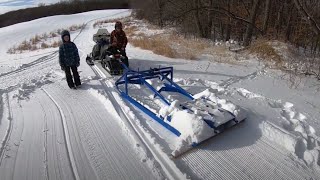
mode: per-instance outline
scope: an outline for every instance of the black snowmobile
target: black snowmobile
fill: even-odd
[[[122,74],[124,69],[121,63],[124,63],[128,68],[129,66],[128,59],[125,55],[124,57],[119,50],[112,47],[111,47],[106,50],[107,51],[102,52],[102,57],[101,63],[102,67],[108,71],[110,75],[120,75]]]
[[[96,63],[101,63],[101,66],[111,75],[120,75],[122,74],[124,69],[121,63],[123,63],[128,67],[129,67],[128,58],[121,53],[121,51],[110,44],[110,33],[106,30],[108,29],[99,29],[97,33],[93,35],[93,39],[96,43],[92,51],[89,55],[87,55],[86,61],[88,65],[92,66]]]

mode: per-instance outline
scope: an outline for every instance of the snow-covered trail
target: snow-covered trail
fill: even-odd
[[[51,85],[47,84],[43,86],[43,90],[36,88],[21,92],[16,91],[3,94],[3,108],[1,128],[4,128],[2,132],[4,139],[1,149],[1,159],[0,174],[7,179],[115,179],[119,178],[124,179],[159,179],[162,177],[161,173],[143,152],[143,146],[131,138],[130,130],[125,131],[121,124],[121,120],[114,116],[105,106],[86,89],[93,88],[88,85],[84,84],[83,90],[73,91],[66,87],[65,80],[56,82]],[[11,121],[4,127],[6,121]]]
[[[4,101],[5,111],[2,121],[6,120],[11,121],[7,133],[7,138],[4,139],[5,142],[2,147],[1,158],[0,175],[5,179],[73,179],[73,176],[68,154],[61,120],[58,109],[54,108],[54,104],[44,92],[40,90],[36,90],[35,95],[31,97],[28,101],[20,101],[16,98],[12,98],[13,94],[12,92],[8,94]],[[32,113],[36,107],[38,113]]]
[[[86,80],[93,72],[82,70],[83,90],[71,91],[67,88],[64,76],[59,70],[56,50],[47,55],[43,56],[12,71],[0,74],[1,84],[1,119],[0,134],[2,139],[0,169],[1,178],[8,179],[120,179],[161,179],[165,177],[156,163],[149,156],[143,144],[139,142],[129,129],[124,126],[119,118],[112,113],[112,105],[109,110],[95,95],[99,94],[98,90],[100,85],[92,80]],[[115,12],[113,17],[121,16],[121,12]],[[83,69],[90,69],[88,66]]]
[[[92,87],[83,85],[82,89],[75,92],[70,91],[64,84],[59,86],[51,85],[46,88],[46,90],[62,111],[65,118],[70,140],[71,148],[80,179],[94,179],[95,175],[99,179],[132,179],[154,179],[155,177],[148,165],[148,163],[143,154],[140,154],[141,148],[131,139],[130,130],[125,131],[119,123],[122,120],[112,114],[112,107],[109,109],[85,89]],[[156,168],[154,173],[158,173]]]

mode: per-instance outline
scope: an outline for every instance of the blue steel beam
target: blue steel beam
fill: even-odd
[[[148,115],[153,119],[159,123],[174,134],[179,137],[181,134],[178,130],[173,127],[160,118],[155,114],[132,98],[125,93],[123,92],[120,93],[120,94],[123,98],[127,100],[132,104],[138,108],[146,114]]]

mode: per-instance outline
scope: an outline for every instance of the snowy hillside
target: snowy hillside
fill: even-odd
[[[92,26],[98,20],[114,19],[130,16],[131,10],[102,10],[70,15],[53,16],[5,27],[0,30],[0,179],[156,179],[320,179],[319,159],[320,113],[320,105],[319,82],[310,78],[301,78],[301,83],[295,88],[291,88],[285,74],[277,70],[267,68],[256,57],[250,56],[237,57],[238,62],[226,64],[217,62],[205,56],[198,60],[173,59],[157,55],[149,51],[134,47],[129,43],[127,50],[131,68],[143,70],[152,67],[174,66],[174,82],[190,92],[200,99],[204,96],[215,102],[221,107],[235,110],[242,109],[245,113],[245,121],[206,141],[178,157],[172,158],[171,153],[182,141],[136,108],[120,97],[114,84],[118,77],[110,77],[95,66],[89,67],[84,60],[93,47],[92,35],[98,30]],[[71,38],[77,46],[81,57],[80,76],[83,84],[80,89],[72,90],[68,88],[65,77],[58,64],[58,48],[39,49],[35,51],[12,54],[7,53],[8,49],[38,34],[54,31],[61,28],[67,28],[76,24],[85,24],[84,28],[71,33]],[[188,120],[192,122],[192,118],[179,113],[174,105],[166,108],[150,94],[137,85],[131,87],[132,96],[154,112],[159,111],[165,115],[177,112],[173,117],[172,125],[191,135],[185,138],[197,138],[189,131],[195,126],[184,123]],[[114,28],[114,23],[101,24],[110,31]],[[158,81],[148,81],[152,85],[157,86]],[[174,101],[175,96],[167,95],[168,99]],[[242,56],[235,53],[231,56]]]

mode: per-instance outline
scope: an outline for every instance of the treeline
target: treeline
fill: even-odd
[[[129,4],[128,0],[87,0],[83,1],[79,0],[74,0],[70,1],[62,1],[59,3],[50,5],[46,5],[40,4],[40,6],[36,7],[7,12],[7,13],[0,15],[0,28],[18,23],[24,22],[44,17],[56,15],[62,15],[79,13],[89,11],[95,10],[110,9],[125,9],[129,8]]]
[[[160,26],[172,25],[178,27],[181,33],[214,40],[226,40],[233,39],[243,43],[244,46],[248,46],[254,38],[278,39],[288,41],[313,53],[319,53],[320,49],[320,0],[131,0],[132,5],[136,10],[136,17],[146,19]]]

